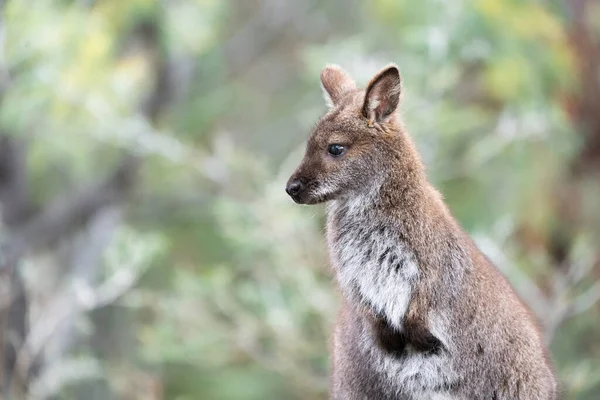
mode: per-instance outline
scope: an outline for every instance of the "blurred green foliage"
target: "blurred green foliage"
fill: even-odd
[[[55,398],[226,399],[326,399],[328,362],[328,333],[334,321],[338,300],[327,266],[321,207],[303,208],[292,203],[283,192],[284,183],[300,158],[308,131],[324,109],[317,75],[325,63],[340,63],[363,84],[383,65],[396,61],[403,75],[403,116],[428,166],[429,176],[444,195],[454,214],[510,279],[549,329],[554,354],[567,399],[596,399],[600,394],[600,324],[594,304],[567,318],[560,312],[593,287],[600,271],[597,260],[600,229],[599,187],[578,180],[586,199],[582,219],[595,222],[575,226],[564,262],[577,266],[578,281],[567,281],[551,252],[550,239],[563,222],[555,197],[570,179],[570,167],[584,142],[568,101],[580,91],[577,60],[569,34],[571,27],[566,2],[501,0],[346,1],[196,0],[159,0],[40,1],[9,0],[4,7],[5,37],[3,60],[10,76],[0,112],[0,130],[28,142],[27,166],[34,198],[40,205],[72,187],[110,173],[124,152],[140,155],[144,164],[125,218],[103,257],[102,276],[111,277],[125,264],[136,263],[142,279],[121,298],[90,313],[78,335],[87,339],[71,355],[100,362],[91,377],[81,377],[56,388]],[[155,112],[144,112],[145,102],[153,96],[160,101]],[[38,255],[30,257],[33,271],[43,267]],[[590,11],[600,19],[600,8]]]

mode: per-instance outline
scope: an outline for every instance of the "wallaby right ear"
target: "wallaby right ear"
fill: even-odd
[[[340,67],[336,65],[327,65],[322,71],[320,76],[325,99],[329,107],[332,107],[338,104],[344,96],[344,95],[353,90],[356,89],[356,85],[353,79]]]
[[[401,79],[398,67],[394,64],[390,64],[379,72],[375,76],[370,82],[367,87],[364,101],[362,113],[369,121],[381,123],[387,121],[398,106],[401,89]]]

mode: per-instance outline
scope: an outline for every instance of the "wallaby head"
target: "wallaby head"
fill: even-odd
[[[299,166],[287,183],[286,192],[299,204],[313,204],[367,193],[380,183],[385,173],[390,171],[390,163],[398,158],[398,152],[394,150],[400,144],[398,137],[401,133],[397,116],[401,90],[401,78],[397,66],[389,65],[375,75],[364,90],[359,90],[350,76],[338,66],[331,65],[324,68],[321,74],[321,83],[330,109],[317,123],[308,141],[304,158]]]

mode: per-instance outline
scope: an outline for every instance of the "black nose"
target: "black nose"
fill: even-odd
[[[303,185],[302,185],[301,181],[297,180],[295,180],[287,184],[286,191],[290,196],[294,196],[298,194],[302,188]]]

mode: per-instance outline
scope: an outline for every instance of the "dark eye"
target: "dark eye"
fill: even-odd
[[[329,154],[330,154],[335,157],[342,155],[346,150],[346,147],[342,145],[338,144],[332,144],[330,145],[329,145],[327,150]]]

